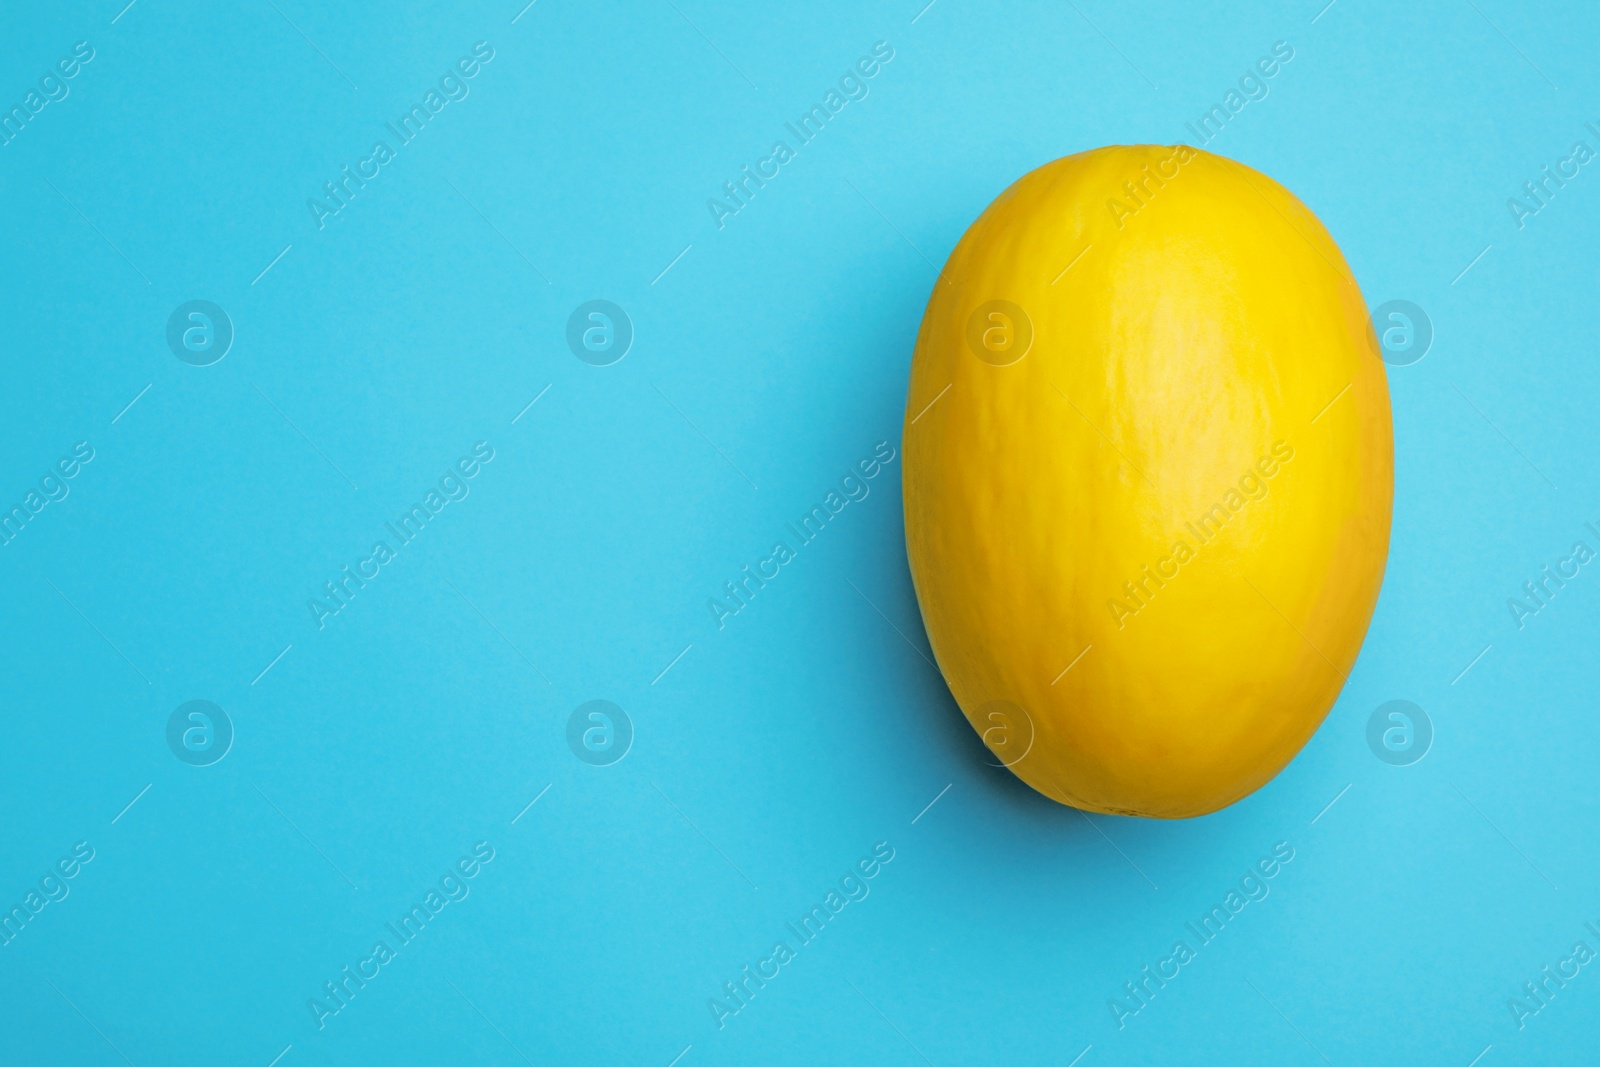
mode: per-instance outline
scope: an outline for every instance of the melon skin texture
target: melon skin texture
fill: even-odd
[[[1362,292],[1336,244],[1314,214],[1279,183],[1239,163],[1186,146],[1114,146],[1063,158],[1028,173],[999,196],[965,232],[935,284],[913,355],[904,434],[904,511],[909,563],[931,647],[958,705],[1001,763],[1045,796],[1087,811],[1179,819],[1214,812],[1261,788],[1294,757],[1326,717],[1355,662],[1379,594],[1388,552],[1393,490],[1392,422],[1385,372]]]

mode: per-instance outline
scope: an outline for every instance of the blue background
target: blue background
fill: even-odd
[[[96,455],[0,553],[5,629],[0,905],[9,910],[80,840],[96,855],[0,953],[0,1058],[17,1063],[564,1063],[1207,1064],[1552,1064],[1592,1059],[1600,980],[1588,966],[1520,1029],[1507,1001],[1600,923],[1595,639],[1600,573],[1588,566],[1520,630],[1505,602],[1597,525],[1595,260],[1600,180],[1590,163],[1520,229],[1505,203],[1600,121],[1593,7],[1498,0],[1237,4],[821,2],[794,8],[688,0],[326,4],[96,0],[11,11],[0,39],[0,101],[9,109],[82,39],[96,55],[0,154],[4,222],[0,501],[9,510],[80,440]],[[1437,332],[1426,359],[1389,370],[1397,445],[1394,535],[1386,582],[1361,659],[1321,731],[1275,782],[1220,814],[1176,824],[1080,814],[1037,796],[991,762],[931,665],[904,558],[898,460],[720,631],[706,603],[882,440],[899,449],[912,342],[936,269],[981,207],[1028,168],[1101,143],[1175,142],[1280,40],[1296,54],[1208,147],[1270,173],[1303,198],[1340,242],[1370,301],[1413,300]],[[469,87],[321,230],[307,204],[481,40],[495,50]],[[882,40],[895,50],[869,87],[720,230],[705,205]],[[1296,850],[1269,887],[1120,1030],[1107,1004],[1280,841]],[[480,440],[496,451],[456,501],[320,629],[308,604]],[[855,901],[720,1030],[707,1005],[882,840],[896,852]],[[496,858],[320,1030],[308,1004],[480,840]],[[625,307],[636,336],[620,363],[591,367],[563,339],[572,309],[596,297]],[[224,307],[237,335],[220,363],[191,367],[166,346],[167,317],[192,298]],[[195,768],[167,747],[167,717],[193,698],[224,707],[237,734],[224,760]],[[1392,698],[1423,707],[1436,733],[1426,759],[1391,767],[1367,747],[1368,716]],[[624,708],[636,736],[621,762],[593,767],[567,745],[568,716],[593,698]]]

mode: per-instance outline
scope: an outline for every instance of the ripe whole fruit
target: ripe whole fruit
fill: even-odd
[[[1355,662],[1378,596],[1387,557],[1393,494],[1392,426],[1385,374],[1363,296],[1339,249],[1317,218],[1283,186],[1242,164],[1186,146],[1116,146],[1065,157],[1025,175],[999,196],[967,230],[935,284],[913,356],[904,439],[904,504],[909,562],[932,649],[958,704],[999,760],[1040,793],[1085,810],[1178,819],[1213,812],[1260,788],[1285,766],[1321,724]]]

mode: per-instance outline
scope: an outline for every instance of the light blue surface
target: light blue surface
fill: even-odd
[[[0,1060],[12,1064],[307,1064],[1051,1064],[1575,1064],[1593,1060],[1600,977],[1586,966],[1520,1027],[1509,1000],[1600,928],[1595,640],[1600,570],[1590,564],[1520,629],[1506,602],[1580,540],[1600,549],[1595,433],[1600,164],[1589,163],[1520,228],[1506,201],[1600,127],[1592,6],[1495,0],[1281,5],[1271,13],[1226,4],[826,2],[791,10],[706,0],[368,5],[114,0],[9,11],[0,38],[0,102],[17,104],[81,40],[94,52],[0,151],[5,218],[0,503],[12,508],[81,441],[94,452],[0,551],[5,627],[0,905],[17,906],[63,858],[73,874],[0,951]],[[1403,298],[1425,308],[1436,334],[1426,358],[1389,371],[1397,437],[1394,539],[1385,586],[1362,657],[1324,727],[1276,781],[1223,813],[1182,823],[1080,816],[995,770],[931,665],[905,562],[899,488],[907,361],[936,268],[983,205],[1028,168],[1105,142],[1174,142],[1280,40],[1295,54],[1208,146],[1269,173],[1302,197],[1340,242],[1372,305]],[[706,604],[882,441],[896,457],[721,630]],[[1388,700],[1414,701],[1435,730],[1425,759],[1393,767],[1367,747],[1368,716]],[[634,331],[624,359],[599,367],[568,350],[568,315],[597,298],[624,307]],[[168,316],[193,299],[224,308],[235,334],[221,361],[195,367],[168,348]],[[195,767],[168,748],[168,717],[193,699],[220,705],[235,733],[222,759]],[[1281,841],[1294,855],[1209,945],[1185,931]],[[894,53],[810,144],[785,132],[880,42]],[[893,853],[810,945],[789,929],[881,843]],[[719,230],[706,202],[783,139],[799,151]],[[1121,1029],[1108,1002],[1182,938],[1197,954]],[[795,955],[721,1028],[708,1002],[782,940]],[[382,141],[394,154],[320,230],[308,201]],[[439,92],[455,96],[408,145],[388,130],[479,43],[494,56]],[[320,627],[308,602],[348,566],[378,573]],[[634,736],[614,763],[602,720],[567,721],[593,699],[623,708]],[[308,1006],[347,965],[377,970],[336,1014]],[[440,911],[409,944],[388,929],[444,879]],[[435,488],[442,508],[408,545],[387,529]]]

